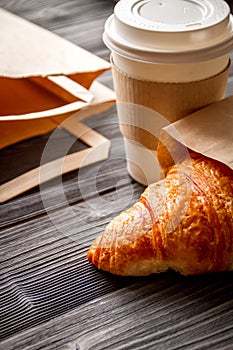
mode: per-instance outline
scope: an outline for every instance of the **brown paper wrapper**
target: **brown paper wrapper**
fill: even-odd
[[[181,161],[188,156],[188,151],[191,150],[202,154],[210,158],[220,161],[232,169],[233,169],[233,95],[227,98],[199,110],[172,124],[165,127],[161,132],[157,155],[162,168],[166,168]]]
[[[224,71],[210,78],[192,82],[184,83],[168,83],[140,80],[125,73],[116,67],[112,60],[112,70],[115,89],[118,102],[124,102],[138,106],[143,106],[160,114],[167,120],[167,124],[172,123],[205,106],[224,98],[230,66],[230,62]],[[134,125],[126,119],[128,111],[119,113],[120,128],[123,135],[128,139],[136,141],[148,148],[154,150],[157,148],[158,140],[158,136],[141,126],[142,122],[137,125],[137,109],[136,106],[134,112],[136,116]],[[126,114],[122,119],[121,114]]]

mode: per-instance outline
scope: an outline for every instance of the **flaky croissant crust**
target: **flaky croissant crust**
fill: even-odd
[[[162,180],[149,186],[144,192],[137,203],[110,222],[106,229],[94,242],[87,253],[88,260],[101,269],[120,275],[147,275],[173,269],[185,275],[228,270],[233,270],[233,171],[219,162],[194,153],[191,158],[186,160],[180,164],[172,166],[167,172],[166,177]]]

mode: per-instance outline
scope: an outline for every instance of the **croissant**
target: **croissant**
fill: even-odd
[[[141,196],[139,201],[129,209],[123,212],[109,223],[105,230],[92,244],[87,254],[88,260],[100,269],[119,275],[130,276],[143,276],[172,269],[184,275],[197,274],[229,270],[233,270],[233,171],[226,165],[198,154],[194,154],[191,158],[169,168],[166,172],[166,177],[156,183],[149,185]]]

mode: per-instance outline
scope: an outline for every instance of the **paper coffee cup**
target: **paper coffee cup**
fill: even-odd
[[[136,180],[146,185],[158,179],[159,168],[156,162],[151,162],[151,151],[156,158],[156,150],[159,133],[158,129],[155,125],[159,122],[159,128],[171,123],[204,106],[217,101],[224,97],[228,77],[230,52],[233,47],[233,21],[228,4],[222,0],[119,0],[114,9],[114,13],[106,22],[103,38],[105,43],[112,52],[112,59],[113,79],[117,97],[118,107],[118,114],[121,131],[125,139],[125,148],[129,173]],[[152,112],[146,118],[140,106]],[[127,104],[134,105],[130,113]],[[145,152],[149,152],[147,157]]]

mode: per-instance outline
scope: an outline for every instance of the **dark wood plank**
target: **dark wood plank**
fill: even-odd
[[[232,329],[233,314],[232,303],[232,281],[230,274],[218,274],[206,276],[186,277],[179,276],[174,273],[169,273],[146,278],[124,288],[100,297],[69,312],[64,316],[58,317],[44,324],[22,333],[11,339],[3,341],[2,345],[9,350],[15,348],[15,344],[22,349],[33,345],[33,349],[90,349],[133,349],[137,350],[146,349],[184,349],[188,350],[201,349],[215,350],[224,349],[231,350],[233,337]],[[104,284],[110,275],[102,276],[98,282]],[[95,285],[90,285],[90,293],[95,286]]]
[[[128,185],[118,193],[105,194],[99,198],[94,198],[77,205],[58,211],[51,212],[48,217],[33,219],[33,226],[30,221],[14,227],[3,232],[1,236],[0,254],[1,258],[1,270],[2,276],[0,290],[0,337],[5,337],[30,326],[40,323],[86,302],[99,296],[121,288],[135,279],[122,279],[115,276],[110,276],[106,279],[105,275],[97,274],[87,261],[86,254],[88,247],[97,235],[101,232],[112,217],[132,204],[140,194],[134,193],[135,197],[130,196],[131,189]],[[92,291],[87,289],[93,287]]]

